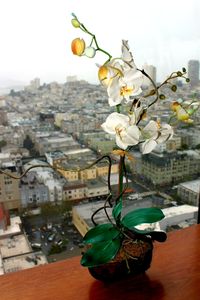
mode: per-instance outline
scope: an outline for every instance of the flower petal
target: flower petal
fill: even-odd
[[[172,137],[174,133],[173,129],[169,124],[165,124],[161,127],[160,132],[160,134],[156,140],[157,144],[158,142],[159,144],[164,142],[172,138]]]
[[[116,127],[122,127],[127,128],[129,125],[129,117],[123,114],[122,114],[115,112],[109,115],[106,120],[101,126],[104,130],[105,131],[110,134],[116,134]]]
[[[143,128],[142,132],[145,138],[146,135],[149,139],[150,138],[156,139],[158,136],[158,128],[159,130],[158,126],[157,122],[156,122],[152,120]]]
[[[146,140],[143,144],[142,142],[141,149],[141,150],[143,154],[147,154],[151,152],[156,146],[157,144],[155,140],[151,139],[148,139],[150,140]]]
[[[108,87],[107,91],[109,98],[109,104],[110,106],[114,106],[120,104],[123,99],[123,98],[120,94],[120,90],[119,81],[118,77],[114,77],[116,78],[113,78],[111,83]]]
[[[116,143],[118,147],[124,150],[126,150],[129,145],[130,144],[124,143],[126,142],[119,137],[121,136],[116,135]]]
[[[141,134],[139,128],[135,125],[131,125],[133,126],[129,126],[127,129],[127,141],[129,144],[130,145],[135,145],[139,143],[140,136]]]

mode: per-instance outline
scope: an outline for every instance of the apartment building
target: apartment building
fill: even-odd
[[[200,179],[191,181],[184,182],[179,184],[177,189],[177,193],[180,198],[187,203],[196,206],[198,206],[199,201],[200,187]]]
[[[13,178],[2,173],[0,173],[0,203],[3,203],[6,209],[19,209],[21,205],[20,202],[20,197],[19,180]],[[4,165],[5,166],[0,168],[9,173],[10,173],[15,176],[19,176],[19,175],[16,171],[16,166],[15,168],[14,164],[8,163],[6,167],[5,163]]]
[[[156,153],[152,153],[147,155],[143,155],[142,158],[141,174],[148,180],[152,182],[155,185],[164,185],[182,181],[183,179],[193,175],[197,175],[200,171],[200,156],[194,151],[187,151],[183,152],[165,153],[160,154]]]
[[[49,192],[48,188],[45,184],[41,183],[38,181],[36,172],[29,172],[28,174],[21,179],[20,187],[21,199],[21,203],[22,207],[32,207],[36,205],[41,204],[48,201],[49,199]]]
[[[74,201],[84,199],[86,196],[87,187],[85,183],[82,183],[81,181],[78,181],[74,182],[68,182],[64,185],[63,190],[63,200],[65,201],[72,200]]]

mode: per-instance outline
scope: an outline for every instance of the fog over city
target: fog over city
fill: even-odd
[[[84,79],[90,82],[97,82],[96,69],[96,63],[104,63],[104,57],[99,54],[93,59],[72,57],[71,48],[71,40],[76,37],[88,38],[82,31],[71,26],[71,12],[75,13],[91,32],[96,34],[100,46],[115,56],[120,56],[121,39],[128,39],[138,67],[142,67],[144,63],[153,64],[157,69],[157,79],[162,80],[169,72],[186,67],[190,59],[200,59],[200,31],[200,2],[196,0],[187,1],[177,0],[160,1],[156,0],[142,0],[138,1],[126,0],[120,2],[103,0],[99,1],[83,0],[33,0],[8,0],[0,2],[0,37],[1,41],[0,54],[0,87],[5,87],[11,85],[26,84],[35,77],[39,77],[41,81],[47,83],[53,81],[64,82],[69,75],[77,75],[78,79]]]

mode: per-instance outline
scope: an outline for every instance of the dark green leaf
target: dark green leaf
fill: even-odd
[[[189,78],[186,78],[186,81],[187,83],[191,81],[190,80]]]
[[[167,239],[167,235],[165,231],[153,231],[150,229],[144,230],[140,230],[135,228],[131,229],[136,233],[140,235],[140,234],[143,235],[150,235],[152,239],[157,241],[159,242],[163,242]]]
[[[113,259],[119,250],[121,245],[121,238],[116,238],[118,239],[109,240],[111,241],[102,242],[95,244],[84,253],[81,260],[81,265],[88,267],[92,267],[104,264],[108,262]]]
[[[142,209],[137,209],[131,212],[130,212],[123,217],[122,221],[121,221],[124,226],[130,229],[133,227],[143,223],[153,223],[158,221],[164,218],[164,214],[163,213],[159,208],[140,208]]]
[[[97,243],[105,241],[111,240],[116,237],[119,233],[118,229],[114,227],[113,226],[111,223],[104,223],[106,224],[101,224],[96,226],[88,231],[84,237],[83,240],[84,243],[89,244]]]
[[[122,208],[122,201],[120,198],[120,200],[115,206],[113,209],[112,214],[115,220],[117,221],[120,215]]]

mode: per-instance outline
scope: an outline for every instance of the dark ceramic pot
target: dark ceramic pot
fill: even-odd
[[[89,267],[88,269],[90,273],[95,279],[107,282],[118,280],[124,278],[128,276],[134,276],[145,272],[151,265],[153,248],[153,244],[151,239],[147,239],[144,241],[132,241],[132,244],[128,239],[128,247],[126,244],[126,239],[123,243],[123,246],[119,252],[113,260],[108,263],[99,266],[93,267]]]

